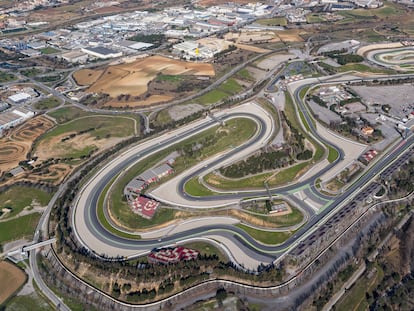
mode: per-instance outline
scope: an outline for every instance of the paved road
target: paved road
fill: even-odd
[[[70,308],[66,306],[62,300],[52,291],[49,288],[42,279],[37,262],[36,255],[37,250],[34,249],[29,252],[29,261],[30,267],[32,271],[34,279],[39,288],[49,301],[53,303],[57,310],[70,311]],[[40,241],[42,237],[42,232],[47,232],[48,221],[50,212],[56,201],[63,192],[66,186],[62,185],[54,195],[50,201],[47,208],[42,215],[37,226],[33,241],[36,242]]]
[[[413,142],[413,136],[409,137],[405,143],[397,146],[393,152],[389,153],[374,166],[371,170],[340,196],[327,208],[318,215],[311,217],[309,222],[283,244],[278,246],[266,246],[257,242],[242,230],[236,227],[223,225],[213,225],[196,228],[167,237],[161,241],[157,240],[148,240],[134,241],[116,236],[108,232],[100,225],[95,212],[96,204],[100,192],[115,175],[142,157],[177,142],[182,136],[174,137],[161,142],[154,141],[138,154],[134,153],[123,157],[121,162],[112,163],[111,167],[106,167],[103,172],[98,173],[90,183],[92,187],[87,192],[83,191],[76,206],[76,211],[74,219],[75,225],[75,230],[78,234],[78,238],[85,243],[85,246],[99,254],[104,253],[110,253],[129,256],[156,247],[173,244],[182,239],[189,237],[203,236],[207,234],[221,235],[226,238],[236,239],[240,241],[240,245],[245,248],[246,253],[252,250],[260,254],[269,255],[276,258],[308,233],[320,220],[342,204],[351,196],[361,191],[362,187],[368,184],[371,179],[376,176],[379,171],[391,163],[397,154],[402,154]],[[209,120],[181,134],[185,136],[201,131],[214,124],[214,120]],[[303,185],[309,184],[309,180],[300,184],[283,187],[284,191],[292,190]],[[246,194],[240,195],[235,194],[223,197],[230,198],[246,196]],[[213,200],[208,197],[201,200]],[[259,120],[258,116],[251,116]],[[260,191],[252,195],[260,194]]]

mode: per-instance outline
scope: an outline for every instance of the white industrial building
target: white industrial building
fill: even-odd
[[[122,52],[115,51],[111,49],[102,46],[98,46],[96,47],[92,47],[82,48],[81,51],[90,55],[98,58],[105,59],[114,58],[122,56]]]
[[[206,46],[204,46],[195,41],[184,41],[186,42],[179,43],[173,46],[173,49],[176,54],[185,59],[208,59],[213,57],[215,53],[219,52],[220,51],[213,50]]]
[[[118,43],[118,45],[122,47],[124,47],[135,50],[140,50],[147,49],[153,46],[153,44],[144,42],[139,42],[128,40],[124,40]]]
[[[79,50],[73,50],[75,51],[68,52],[61,55],[61,58],[71,63],[85,63],[88,59],[89,55]]]
[[[31,95],[27,93],[23,92],[12,95],[13,96],[8,97],[9,102],[13,104],[19,104],[23,103],[31,98]]]
[[[5,112],[0,114],[0,136],[2,136],[4,131],[19,124],[20,124],[34,116],[36,114],[32,111],[20,107],[13,110]]]

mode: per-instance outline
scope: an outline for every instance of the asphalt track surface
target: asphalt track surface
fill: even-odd
[[[313,215],[305,225],[281,245],[263,245],[252,238],[244,231],[237,227],[229,225],[211,225],[193,229],[165,237],[161,240],[133,240],[117,236],[107,231],[99,222],[96,211],[98,199],[102,191],[115,175],[146,155],[162,149],[181,140],[183,135],[187,137],[198,132],[202,131],[215,124],[218,120],[210,120],[189,130],[177,137],[172,137],[159,144],[152,145],[141,152],[130,157],[118,165],[97,182],[93,190],[88,193],[83,211],[83,216],[90,232],[77,233],[75,221],[75,231],[82,242],[82,234],[90,234],[106,245],[116,248],[121,256],[125,256],[124,252],[134,250],[138,254],[154,248],[173,244],[185,239],[213,234],[237,240],[247,254],[253,252],[275,259],[301,240],[310,232],[312,228],[316,228],[318,222],[332,211],[349,200],[348,199],[358,192],[362,191],[378,173],[391,164],[395,158],[408,150],[414,140],[412,135],[383,157],[364,175],[345,192],[334,199],[333,203],[317,215]],[[316,179],[332,167],[343,158],[343,151],[335,145],[339,153],[339,158],[314,176],[302,182],[272,190],[272,193],[282,194],[306,185],[313,185]],[[261,132],[254,139],[260,139],[262,134],[265,130],[265,124],[260,116],[243,113],[236,113],[223,116],[220,120],[238,117],[247,117],[256,120],[261,126]],[[261,191],[253,191],[249,193],[220,195],[218,199],[233,198],[238,198],[254,196],[267,195],[266,190]],[[306,109],[299,99],[299,88],[294,94],[311,128],[312,133],[317,139],[321,139],[314,128]],[[244,145],[233,150],[225,156],[231,156],[254,142],[250,141]],[[192,198],[186,195],[186,198],[194,201],[205,200],[217,200],[217,197]],[[186,180],[201,173],[201,170],[193,173]],[[185,181],[183,180],[180,187],[182,194]],[[93,245],[84,245],[89,249],[94,251]],[[205,166],[202,170],[209,169]]]

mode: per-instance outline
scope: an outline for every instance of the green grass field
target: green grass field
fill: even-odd
[[[155,123],[159,125],[167,124],[172,121],[172,119],[169,114],[168,112],[168,108],[166,109],[164,109],[158,112],[156,116]]]
[[[329,158],[327,158],[330,163],[334,162],[339,156],[339,154],[337,150],[330,146],[328,146],[328,152],[329,150],[328,157]]]
[[[217,255],[221,261],[227,261],[224,256],[220,249],[213,245],[205,242],[194,242],[190,243],[186,243],[185,246],[192,249],[198,250],[201,255],[207,254],[205,255]]]
[[[33,294],[20,296],[15,296],[8,302],[6,306],[5,311],[23,311],[27,310],[34,311],[50,311],[55,310],[49,304],[46,300],[41,297],[36,293],[31,293]]]
[[[7,73],[2,71],[0,71],[0,83],[4,83],[12,81],[16,79],[16,77],[12,74]]]
[[[354,20],[356,19],[379,18],[385,18],[402,14],[405,11],[397,5],[391,2],[384,1],[384,6],[380,8],[374,9],[358,9],[347,11],[340,11],[337,13],[348,19]]]
[[[287,24],[287,19],[284,17],[273,17],[275,18],[263,19],[259,19],[255,22],[261,25],[268,26],[286,26]]]
[[[299,223],[303,220],[303,216],[302,212],[298,209],[294,207],[291,207],[292,212],[288,214],[284,215],[270,214],[265,214],[259,215],[256,213],[252,214],[254,218],[258,218],[271,223],[275,225],[271,228],[275,228],[286,227],[295,225]],[[245,213],[250,213],[246,211]]]
[[[105,196],[107,193],[111,184],[115,178],[114,176],[114,178],[111,182],[106,185],[98,200],[97,215],[100,222],[106,230],[118,236],[126,238],[133,240],[138,240],[142,238],[138,235],[134,234],[129,234],[129,233],[118,230],[111,225],[108,221],[105,216],[104,209],[104,200]]]
[[[70,132],[78,132],[92,128],[96,128],[88,133],[97,139],[101,139],[109,135],[112,137],[123,137],[132,136],[134,133],[134,122],[133,120],[120,117],[104,116],[98,115],[96,116],[90,116],[71,121],[62,125],[57,126],[56,128],[46,134],[42,139],[47,139],[59,135]]]
[[[40,52],[43,54],[52,54],[60,52],[61,51],[52,47],[45,47],[47,48],[40,49]]]
[[[320,14],[311,13],[311,14],[306,15],[307,24],[308,23],[319,23],[327,21],[323,18],[322,18]]]
[[[355,63],[351,63],[349,64],[343,65],[337,68],[337,71],[340,72],[354,71],[365,72],[375,73],[382,74],[393,74],[397,73],[394,70],[382,68],[376,68],[368,66],[364,64]]]
[[[179,75],[169,75],[159,74],[158,76],[157,74],[156,80],[163,81],[175,82],[179,82],[184,79],[183,78],[183,77]]]
[[[12,212],[8,213],[3,217],[8,218],[14,216],[21,212],[24,208],[31,205],[33,201],[38,202],[42,206],[46,206],[53,195],[38,189],[20,186],[14,186],[4,192],[0,193],[0,209],[7,207],[12,207]]]
[[[204,105],[208,105],[217,103],[224,99],[233,95],[241,91],[243,88],[237,81],[231,78],[230,78],[220,85],[218,88],[211,91],[195,99],[194,101],[200,104]]]
[[[35,109],[43,110],[47,110],[53,108],[54,108],[60,105],[60,100],[55,97],[51,97],[39,101],[34,105]]]
[[[275,245],[283,243],[286,240],[291,236],[291,233],[283,232],[272,232],[254,229],[250,227],[246,226],[242,224],[237,224],[236,226],[242,229],[247,232],[250,236],[259,242],[270,245]]]
[[[19,217],[19,218],[0,223],[0,244],[11,241],[23,238],[32,239],[36,227],[39,221],[41,215],[38,213],[31,214]]]
[[[219,88],[222,91],[227,93],[231,95],[233,95],[240,92],[242,89],[242,88],[235,79],[229,79],[223,83]]]
[[[235,77],[240,79],[252,82],[256,81],[255,80],[254,78],[246,68],[244,68],[242,69],[236,73]]]
[[[204,105],[208,105],[219,102],[229,96],[228,95],[228,94],[224,92],[217,89],[215,89],[197,98],[195,101],[200,104]]]
[[[198,178],[199,177],[194,177],[188,181],[187,182],[184,186],[185,192],[193,196],[199,196],[199,197],[212,195],[216,194],[218,194],[210,190],[203,185],[199,183]]]
[[[303,162],[295,165],[286,169],[282,170],[277,174],[271,178],[269,179],[268,184],[270,186],[277,186],[285,184],[285,183],[294,181],[297,175],[310,164],[309,160],[308,162]]]
[[[204,179],[207,183],[218,189],[229,190],[247,189],[254,188],[264,188],[264,181],[270,177],[273,173],[264,173],[249,177],[238,179],[230,179],[222,178],[221,176],[210,173],[205,176]]]
[[[67,107],[63,107],[59,109],[52,112],[48,113],[48,115],[55,119],[57,123],[65,123],[72,120],[85,116],[92,115],[92,114],[75,107],[71,106]]]

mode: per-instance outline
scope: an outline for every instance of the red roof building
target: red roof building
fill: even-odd
[[[159,205],[159,202],[141,196],[137,196],[131,203],[132,211],[147,219],[151,219],[154,215]]]
[[[180,246],[173,248],[165,248],[153,250],[148,256],[148,261],[151,263],[164,263],[162,264],[176,263],[182,260],[191,260],[196,259],[199,253],[198,251],[187,248]]]
[[[373,150],[370,150],[365,153],[361,156],[361,161],[367,163],[369,163],[372,159],[376,157],[378,153],[376,150],[372,149]]]

